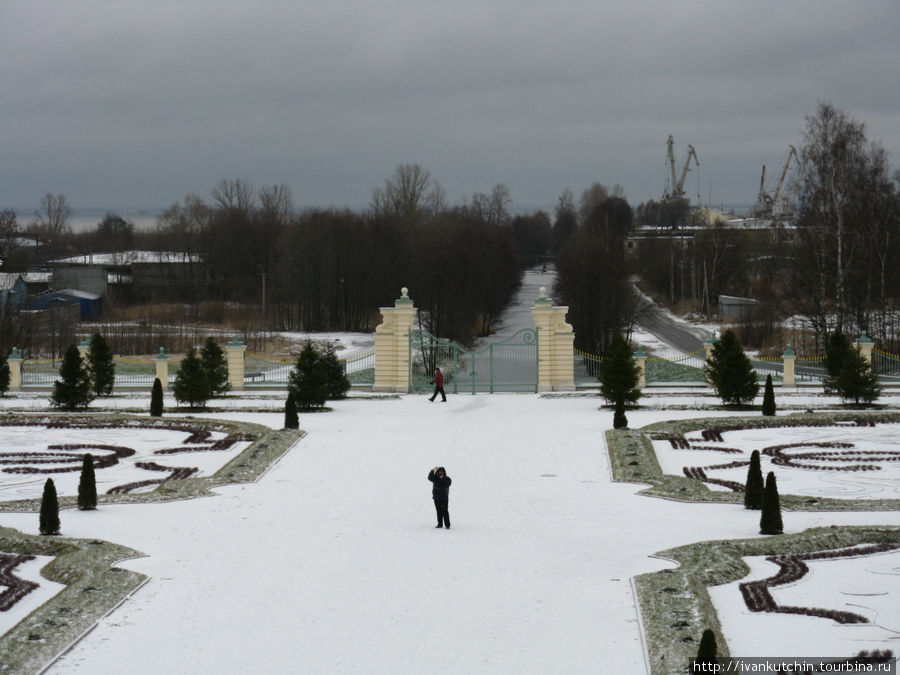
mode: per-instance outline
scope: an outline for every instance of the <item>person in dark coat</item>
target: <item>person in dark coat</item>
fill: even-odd
[[[446,475],[445,468],[436,466],[428,473],[428,480],[433,483],[432,493],[437,515],[437,528],[445,527],[450,530],[450,524],[448,508],[449,496],[449,489],[452,481],[450,477]]]
[[[434,379],[430,382],[435,386],[435,390],[432,396],[429,400],[433,402],[438,394],[439,392],[442,398],[442,402],[446,402],[446,396],[443,388],[444,378],[440,368],[436,368]]]

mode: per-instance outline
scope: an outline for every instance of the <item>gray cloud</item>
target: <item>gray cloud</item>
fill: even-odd
[[[687,193],[727,203],[749,203],[755,195],[762,163],[773,167],[782,162],[788,143],[799,144],[805,115],[813,114],[819,101],[826,99],[868,125],[870,138],[881,140],[895,163],[900,145],[900,5],[893,1],[856,3],[804,0],[789,3],[671,2],[612,3],[456,2],[263,2],[69,3],[36,1],[0,5],[0,145],[3,149],[0,206],[30,206],[46,191],[63,192],[75,206],[166,206],[191,191],[206,195],[219,178],[241,177],[255,184],[289,183],[298,205],[362,205],[398,162],[416,161],[431,170],[453,201],[505,181],[518,205],[553,204],[564,187],[579,191],[592,182],[621,183],[634,203],[662,194],[666,136],[674,134],[679,164],[689,142],[696,148],[702,165],[687,181]]]

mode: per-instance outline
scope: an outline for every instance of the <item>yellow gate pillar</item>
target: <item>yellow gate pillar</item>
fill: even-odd
[[[634,355],[634,359],[639,371],[637,387],[642,389],[646,387],[646,355],[639,344],[637,350]]]
[[[160,381],[162,389],[165,390],[168,388],[168,357],[163,347],[161,346],[157,355],[155,358],[156,372],[156,376]]]
[[[226,357],[228,376],[228,384],[232,390],[240,390],[244,389],[244,353],[246,350],[246,345],[240,341],[236,334],[233,339],[226,344]]]
[[[90,348],[91,342],[91,337],[87,336],[78,344],[77,348],[82,360],[86,360]]]
[[[539,295],[531,309],[534,318],[538,344],[538,391],[574,391],[574,336],[573,327],[565,321],[568,306],[554,306],[551,299],[546,296],[546,288],[541,287]]]
[[[22,358],[17,349],[14,346],[10,354],[7,358],[7,363],[9,367],[10,374],[9,389],[12,391],[17,391],[21,389],[22,383],[22,373],[21,369],[22,363]]]
[[[408,296],[408,289],[404,287],[401,291],[401,297],[395,300],[394,307],[381,307],[382,323],[376,327],[374,339],[375,345],[375,376],[373,391],[385,392],[408,393],[410,384],[409,377],[409,335],[414,322],[416,310],[413,302]]]
[[[861,354],[866,360],[869,365],[872,366],[872,355],[874,347],[873,339],[869,338],[866,331],[862,331],[861,335],[854,344],[859,349]]]
[[[783,385],[787,385],[792,386],[796,384],[795,371],[796,354],[789,343],[786,347],[782,356],[783,364]]]

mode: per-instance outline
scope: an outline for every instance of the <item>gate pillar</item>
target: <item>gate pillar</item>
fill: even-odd
[[[401,297],[395,300],[394,307],[381,307],[382,323],[376,327],[374,339],[375,345],[375,376],[373,391],[385,392],[408,393],[410,384],[409,377],[409,362],[410,352],[409,335],[413,325],[416,309],[413,302],[408,296],[408,289],[404,287],[401,291]]]
[[[796,382],[795,368],[796,354],[789,343],[786,347],[782,356],[783,364],[783,385],[794,386]]]
[[[862,331],[860,337],[856,340],[854,344],[871,367],[872,364],[872,355],[874,347],[874,341],[867,335],[866,331]]]
[[[538,391],[574,391],[574,336],[573,327],[565,321],[568,306],[554,306],[551,299],[546,296],[546,288],[541,287],[539,296],[531,309],[534,319],[538,337]]]
[[[228,384],[232,390],[240,390],[244,389],[244,353],[246,350],[246,345],[235,335],[233,339],[226,344],[226,358],[228,377]]]
[[[13,347],[11,353],[7,358],[7,362],[10,372],[10,376],[9,389],[13,391],[21,390],[22,384],[22,358],[16,347]]]
[[[158,354],[155,358],[156,370],[156,378],[160,380],[161,386],[164,391],[168,388],[168,357],[162,345],[159,350]]]

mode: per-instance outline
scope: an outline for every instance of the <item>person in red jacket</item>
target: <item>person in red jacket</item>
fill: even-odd
[[[430,382],[435,386],[435,390],[432,396],[429,400],[433,403],[439,392],[442,398],[442,402],[446,402],[446,396],[443,388],[444,378],[440,368],[436,368],[434,379]]]

